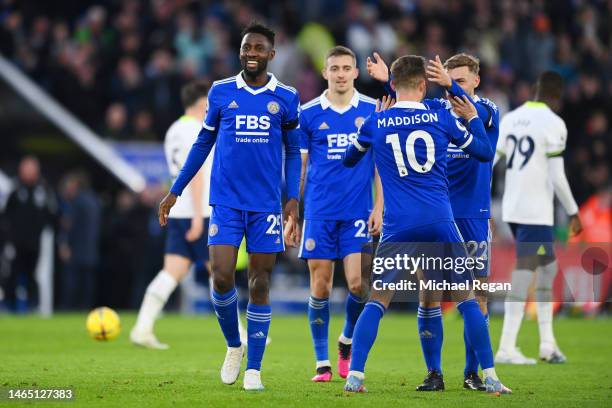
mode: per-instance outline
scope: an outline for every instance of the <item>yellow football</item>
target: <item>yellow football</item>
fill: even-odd
[[[113,339],[119,335],[121,328],[119,316],[115,311],[107,307],[98,307],[90,312],[87,318],[86,327],[91,337],[97,340],[104,341]]]

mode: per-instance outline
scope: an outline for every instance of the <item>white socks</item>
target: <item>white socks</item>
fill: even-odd
[[[490,367],[492,368],[484,369],[483,370],[483,375],[485,379],[487,378],[491,378],[496,381],[499,381],[494,367]]]
[[[504,320],[501,339],[500,340],[500,350],[513,350],[516,346],[516,341],[520,327],[524,314],[525,301],[533,274],[532,270],[518,269],[512,273],[512,290],[507,295],[504,306],[505,308]]]
[[[135,328],[136,331],[145,333],[152,332],[155,320],[165,305],[170,295],[175,289],[178,283],[175,278],[166,271],[162,270],[157,275],[151,282],[147,288],[138,316]]]
[[[556,341],[553,332],[553,320],[552,289],[558,266],[557,261],[554,261],[549,264],[538,268],[536,278],[536,305],[540,339],[540,344],[551,344],[555,345]]]
[[[349,338],[345,337],[343,333],[341,333],[338,341],[343,344],[347,345],[351,345],[352,343],[352,338]]]
[[[349,376],[354,376],[359,379],[362,380],[364,379],[364,373],[359,371],[351,371],[353,370],[349,371]]]

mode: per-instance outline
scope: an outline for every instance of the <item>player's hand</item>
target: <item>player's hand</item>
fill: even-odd
[[[192,218],[190,228],[185,235],[185,239],[189,242],[193,242],[197,240],[202,236],[203,230],[203,219],[200,215]]]
[[[370,57],[367,57],[367,70],[369,75],[374,79],[378,81],[386,83],[389,79],[389,73],[388,68],[386,64],[380,55],[376,52],[373,53],[374,58],[374,62]]]
[[[162,200],[160,203],[158,211],[159,222],[161,226],[166,226],[168,220],[168,216],[171,208],[176,203],[177,197],[174,193],[169,192]]]
[[[462,118],[468,121],[474,117],[478,115],[475,107],[468,98],[465,94],[462,98],[455,96],[450,98],[449,100],[452,106],[455,113]]]
[[[371,236],[379,236],[382,229],[383,212],[382,209],[374,208],[371,212],[368,221],[368,231]]]
[[[448,89],[452,86],[452,80],[448,73],[445,69],[438,55],[436,55],[435,60],[429,60],[428,65],[426,69],[426,73],[429,81],[430,81]]]
[[[297,247],[299,244],[299,240],[301,236],[299,221],[299,208],[297,199],[290,199],[286,204],[284,210],[283,218],[284,222],[284,232],[283,232],[286,245],[293,247]]]
[[[375,112],[380,112],[388,109],[395,104],[395,99],[393,98],[389,95],[384,95],[381,100],[376,99],[376,107]]]
[[[569,229],[569,237],[573,237],[576,236],[582,232],[583,228],[581,221],[581,220],[578,214],[577,214],[570,216]]]

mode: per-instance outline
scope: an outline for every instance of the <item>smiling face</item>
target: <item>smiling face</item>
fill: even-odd
[[[249,77],[255,77],[262,73],[267,71],[268,62],[273,59],[275,52],[269,40],[264,35],[256,33],[248,33],[243,37],[240,52],[240,61],[242,69]]]
[[[479,75],[471,71],[468,66],[462,66],[454,68],[448,70],[449,75],[463,90],[471,96],[473,96],[476,88],[477,88],[480,82],[480,78]]]
[[[349,55],[329,56],[326,61],[326,65],[322,72],[323,76],[328,82],[328,89],[332,92],[342,94],[353,91],[354,87],[354,82],[358,75],[358,71],[355,59]]]

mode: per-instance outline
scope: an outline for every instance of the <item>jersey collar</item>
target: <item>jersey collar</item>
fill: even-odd
[[[278,82],[276,78],[272,73],[268,73],[269,81],[262,87],[257,89],[253,89],[247,85],[242,75],[243,71],[241,71],[236,77],[236,84],[238,89],[244,88],[246,90],[250,93],[254,95],[261,93],[267,90],[274,92],[277,86]]]
[[[409,101],[398,101],[391,107],[394,108],[403,108],[422,109],[424,110],[428,108],[421,102]]]
[[[323,110],[330,108],[336,112],[341,114],[346,112],[352,107],[357,108],[359,103],[360,95],[358,91],[354,88],[354,92],[349,104],[349,105],[342,109],[334,108],[329,100],[326,96],[328,91],[326,90],[321,94],[320,99],[320,104]]]

